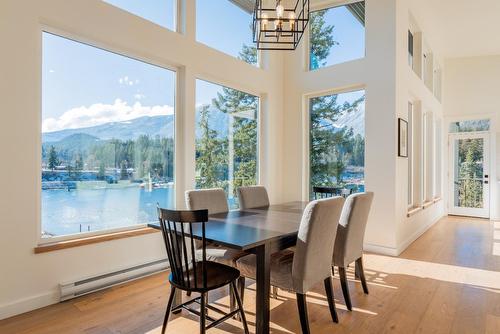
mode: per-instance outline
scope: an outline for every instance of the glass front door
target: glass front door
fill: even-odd
[[[452,214],[480,217],[489,217],[489,200],[488,141],[486,134],[468,134],[454,134],[450,135],[450,212]]]

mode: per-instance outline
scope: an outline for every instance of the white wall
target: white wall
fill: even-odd
[[[2,157],[10,157],[7,164],[4,159],[0,165],[2,180],[0,199],[0,319],[58,301],[58,284],[163,258],[164,252],[159,235],[153,234],[36,255],[32,251],[37,244],[40,219],[41,47],[41,32],[44,27],[67,36],[159,65],[178,69],[179,91],[176,114],[177,122],[176,180],[177,203],[182,205],[183,191],[194,186],[194,150],[195,78],[199,77],[262,96],[260,181],[268,187],[272,203],[281,201],[282,101],[282,53],[269,54],[265,56],[266,70],[260,69],[195,42],[194,0],[188,0],[186,7],[185,34],[171,32],[140,18],[97,0],[47,0],[43,1],[3,0],[0,4],[0,92],[1,97],[0,150]]]
[[[500,108],[498,101],[500,82],[500,55],[497,56],[491,56],[449,59],[445,61],[443,87],[443,97],[444,113],[446,121],[445,130],[447,134],[448,122],[467,119],[479,119],[490,118],[492,122],[490,144],[490,218],[500,220],[500,167],[498,163],[500,152],[499,132]]]
[[[370,215],[365,238],[365,249],[393,255],[397,255],[444,214],[442,202],[434,204],[409,218],[407,216],[408,159],[397,157],[397,117],[407,119],[407,104],[410,98],[419,100],[423,108],[433,112],[434,120],[442,117],[441,106],[432,93],[411,69],[408,65],[407,48],[407,33],[410,25],[409,18],[410,9],[406,0],[366,0],[366,55],[364,59],[356,60],[313,71],[307,71],[306,59],[308,55],[307,34],[296,52],[288,54],[285,58],[285,112],[284,125],[285,161],[283,189],[287,200],[307,199],[308,179],[308,124],[307,101],[309,96],[332,92],[339,92],[362,88],[366,91],[365,119],[366,135],[365,168],[365,181],[366,189],[375,192],[375,198]],[[302,180],[301,183],[288,180]],[[343,2],[331,1],[332,4]]]

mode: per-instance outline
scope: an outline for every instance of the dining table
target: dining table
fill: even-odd
[[[270,266],[271,254],[295,245],[302,214],[308,202],[297,201],[257,208],[230,211],[225,213],[210,214],[208,221],[205,225],[205,236],[207,241],[226,247],[251,253],[256,255],[256,334],[267,334],[270,330]],[[202,239],[201,228],[193,229],[194,238]],[[175,302],[180,304],[182,300],[182,294],[177,294]],[[158,222],[147,225],[156,229],[160,229]]]

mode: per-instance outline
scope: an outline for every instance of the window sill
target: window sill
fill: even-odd
[[[425,209],[430,206],[434,204],[434,201],[432,200],[427,200],[429,201],[425,201],[422,206],[422,209]]]
[[[408,209],[407,213],[407,217],[410,217],[414,215],[418,212],[422,210],[422,207],[418,206],[420,207],[413,207]]]
[[[61,241],[40,245],[34,248],[34,253],[36,254],[60,250],[70,248],[109,241],[132,237],[154,233],[158,232],[158,230],[148,227],[137,229],[132,230],[110,233],[87,237]]]

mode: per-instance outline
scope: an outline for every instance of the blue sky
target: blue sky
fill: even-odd
[[[175,92],[175,72],[44,32],[43,36],[42,97],[42,131],[46,132],[97,125],[112,121],[121,121],[143,116],[168,114],[173,112]],[[197,40],[236,57],[244,43],[251,46],[252,40],[250,25],[252,16],[225,0],[197,0]],[[361,52],[361,58],[364,54],[364,31],[359,23],[353,21],[352,16],[344,7],[328,10],[327,18],[336,22],[334,31],[335,37],[344,48],[337,46],[330,55],[329,62],[335,63],[347,58],[352,58]],[[105,0],[107,2],[169,29],[173,28],[173,0]],[[219,85],[197,84],[196,105],[209,103],[221,88]],[[363,39],[362,50],[348,42],[362,35]]]
[[[326,60],[326,66],[337,64],[348,61],[365,57],[365,28],[349,11],[345,6],[340,6],[338,7],[330,8],[326,10],[325,19],[326,23],[334,26],[333,31],[333,38],[339,44],[333,46],[327,59]]]

